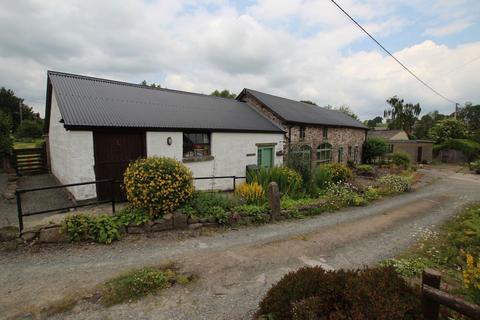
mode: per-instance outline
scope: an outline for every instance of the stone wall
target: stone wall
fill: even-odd
[[[244,102],[245,102],[259,111],[270,120],[279,125],[286,131],[287,131],[287,127],[284,125],[282,120],[275,115],[267,108],[256,99],[250,95],[246,93],[240,100]]]

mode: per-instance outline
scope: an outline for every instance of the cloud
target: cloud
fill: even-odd
[[[451,105],[436,96],[423,87],[388,56],[384,56],[337,8],[327,1],[260,0],[247,7],[235,6],[226,0],[133,1],[106,1],[80,0],[49,2],[37,0],[28,2],[8,2],[0,12],[0,85],[11,88],[42,114],[44,110],[46,70],[50,69],[135,82],[145,79],[170,88],[206,93],[225,88],[238,93],[245,86],[298,100],[303,99],[313,100],[322,105],[348,105],[364,119],[383,113],[386,99],[396,93],[411,102],[420,102],[424,110],[450,111]],[[479,78],[472,76],[479,73],[480,64],[472,63],[462,70],[445,76],[438,76],[479,55],[480,43],[470,43],[454,46],[418,38],[395,54],[436,89],[454,99],[480,101]],[[410,2],[374,0],[359,1],[346,0],[341,3],[379,39],[400,37],[402,29],[416,25],[410,16],[401,13],[401,8]],[[414,10],[434,10],[447,17],[445,7],[437,4],[428,6],[428,0],[416,1]],[[448,2],[449,11],[454,12],[452,5]]]
[[[431,35],[437,37],[439,37],[451,35],[459,32],[469,27],[473,23],[466,21],[457,21],[443,26],[439,26],[426,29],[424,33],[426,35]]]

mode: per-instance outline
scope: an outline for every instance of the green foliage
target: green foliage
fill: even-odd
[[[146,80],[143,80],[140,84],[140,85],[152,88],[160,89],[162,85],[154,83],[148,84]]]
[[[355,168],[358,174],[369,174],[373,173],[373,166],[372,166],[368,164],[359,164],[361,165],[357,165],[356,168]]]
[[[480,174],[480,160],[475,160],[477,161],[472,162],[468,165],[470,165],[470,170],[476,171],[475,172]]]
[[[210,208],[210,216],[216,217],[215,218],[219,224],[227,224],[228,222],[228,215],[224,208],[223,208],[219,206],[214,206]]]
[[[23,120],[39,120],[39,113],[34,113],[32,108],[24,104],[22,99],[16,96],[12,90],[1,87],[0,90],[0,113],[5,113],[10,120],[11,128],[15,132],[20,123],[20,116],[19,109],[21,109],[22,115]]]
[[[353,174],[350,168],[343,164],[336,163],[334,164],[326,164],[318,166],[315,170],[314,175],[314,185],[320,189],[324,189],[331,183],[337,183],[350,181],[353,177]]]
[[[373,119],[365,121],[364,124],[370,128],[373,129],[378,126],[378,125],[382,123],[383,119],[382,117],[378,116]]]
[[[389,259],[384,261],[379,265],[384,266],[389,266],[394,268],[398,274],[403,277],[410,278],[421,275],[425,268],[429,267],[429,262],[425,258],[419,257],[415,257],[411,258]]]
[[[452,139],[444,142],[440,144],[435,144],[433,148],[433,154],[438,155],[441,150],[448,150],[450,149],[462,151],[469,161],[474,159],[480,156],[480,143],[471,140],[465,139]]]
[[[303,182],[302,178],[299,173],[287,167],[279,166],[275,167],[265,168],[260,168],[257,170],[247,171],[247,182],[249,183],[256,182],[262,186],[264,190],[268,190],[268,186],[270,182],[275,181],[278,185],[280,193],[293,196],[301,192],[303,186]]]
[[[130,206],[121,209],[114,214],[111,218],[120,226],[127,226],[130,224],[141,225],[151,221],[151,216],[146,210],[137,208]]]
[[[15,133],[16,138],[21,139],[37,139],[42,137],[43,133],[43,125],[42,121],[36,120],[24,120],[18,127]]]
[[[319,267],[305,267],[289,273],[270,289],[260,303],[256,316],[261,319],[287,320],[332,319],[421,319],[421,305],[419,292],[411,288],[404,279],[397,275],[393,268],[385,267],[357,270],[346,270],[326,271]]]
[[[289,151],[286,156],[286,160],[285,162],[287,167],[299,173],[302,178],[303,183],[306,188],[310,187],[308,184],[310,183],[312,178],[311,159],[311,148],[307,146],[302,149],[302,147],[291,147]]]
[[[281,198],[281,208],[284,209],[290,210],[292,209],[296,209],[307,206],[314,205],[319,203],[319,199],[311,198],[305,198],[293,199],[287,196],[285,196]]]
[[[149,267],[145,267],[141,269],[128,272],[105,283],[102,289],[102,296],[101,301],[105,306],[110,306],[128,301],[136,300],[149,294],[155,293],[162,289],[167,288],[170,284],[169,279],[175,274],[169,270],[158,270]]]
[[[466,125],[462,122],[456,119],[452,118],[447,118],[437,122],[430,130],[429,136],[437,143],[442,143],[451,139],[463,139],[467,137],[467,129]]]
[[[92,217],[84,214],[78,214],[74,215],[66,216],[62,223],[62,229],[61,227],[62,232],[66,232],[68,235],[71,241],[77,242],[83,239],[90,238],[89,231],[90,233],[90,229],[92,222]]]
[[[469,129],[473,131],[476,130],[480,130],[480,105],[474,105],[471,103],[466,103],[464,107],[460,108],[459,111],[458,115],[461,120],[467,125]]]
[[[379,191],[373,187],[369,186],[364,191],[363,195],[367,202],[368,201],[373,201],[381,198],[381,195]]]
[[[403,166],[405,169],[409,168],[411,163],[408,154],[402,151],[401,151],[393,153],[391,158],[394,164],[399,166]]]
[[[221,91],[217,90],[213,91],[210,95],[220,97],[232,99],[234,99],[236,98],[236,94],[226,89],[225,89]]]
[[[381,193],[388,194],[401,193],[410,190],[411,185],[410,180],[406,177],[398,175],[388,174],[381,177],[377,180]]]
[[[331,183],[327,186],[324,198],[326,200],[325,204],[326,210],[333,211],[359,203],[362,201],[357,198],[358,194],[351,185],[347,184],[339,183]]]
[[[129,164],[124,174],[124,183],[126,195],[129,202],[135,207],[147,210],[154,216],[161,215],[172,212],[187,201],[193,192],[193,178],[191,170],[182,163],[172,158],[151,156],[147,158],[137,160]]]
[[[12,149],[11,128],[12,127],[11,120],[7,114],[3,112],[0,112],[0,155],[5,153],[9,153]]]
[[[412,134],[412,130],[416,120],[421,111],[421,108],[419,104],[405,103],[403,99],[399,99],[397,96],[393,96],[386,101],[390,105],[389,109],[385,110],[384,115],[385,118],[389,118],[387,121],[389,129],[401,129],[405,131],[409,136]]]
[[[183,211],[187,216],[191,217],[195,217],[204,218],[213,216],[213,212],[217,212],[218,215],[221,215],[219,208],[226,212],[231,210],[236,204],[235,199],[230,196],[226,194],[221,193],[199,192],[195,192],[185,205]]]
[[[118,240],[120,237],[120,231],[119,226],[114,219],[106,215],[102,215],[95,218],[92,222],[90,226],[89,234],[92,236],[95,241],[100,243],[109,244],[114,240]]]
[[[358,116],[354,113],[348,105],[342,105],[342,106],[335,108],[332,110],[336,110],[341,112],[349,116],[358,121],[360,120]]]
[[[362,157],[364,162],[368,163],[372,163],[377,157],[381,157],[385,155],[387,153],[388,149],[388,145],[386,140],[382,138],[376,137],[369,137],[364,144],[363,149],[363,153]]]
[[[475,253],[480,253],[480,205],[474,205],[463,213],[454,218],[452,221],[444,226],[448,236],[448,243],[456,249],[451,252],[451,256],[447,259],[450,260],[455,259],[455,255],[458,257],[462,252]]]
[[[246,204],[238,206],[234,209],[234,211],[242,214],[243,215],[254,218],[255,222],[259,223],[263,223],[268,221],[269,218],[267,214],[269,213],[269,207],[267,203],[261,204],[263,205]]]

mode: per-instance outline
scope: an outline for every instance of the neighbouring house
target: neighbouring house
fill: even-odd
[[[420,163],[431,162],[433,158],[433,141],[427,140],[409,140],[407,133],[403,130],[386,130],[382,129],[378,130],[370,130],[368,135],[372,137],[378,137],[382,138],[386,140],[388,144],[388,154],[392,154],[395,152],[405,152],[409,157],[412,163]]]
[[[245,176],[247,165],[273,166],[282,164],[285,132],[283,128],[247,103],[236,100],[174,90],[152,88],[135,84],[71,74],[49,71],[47,75],[46,128],[50,172],[63,184],[67,184],[113,178],[121,180],[125,169],[130,162],[141,157],[157,155],[171,157],[183,162],[192,170],[194,177]],[[110,199],[110,186],[105,184],[69,187],[70,193],[78,200],[93,198]],[[232,179],[196,180],[197,189],[232,189]],[[122,198],[121,190],[116,190],[116,196]]]
[[[264,93],[249,89],[245,89],[238,95],[237,100],[245,102],[254,107],[286,131],[285,152],[295,152],[310,160],[313,165],[332,162],[345,163],[350,162],[357,163],[361,162],[362,147],[367,135],[368,128],[360,122],[339,111],[329,109]]]

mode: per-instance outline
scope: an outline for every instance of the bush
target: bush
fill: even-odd
[[[236,204],[233,198],[226,194],[221,193],[203,192],[195,192],[192,196],[186,203],[183,209],[183,211],[187,216],[192,217],[198,217],[200,218],[213,216],[215,213],[220,214],[219,208],[223,210],[223,212],[230,211]]]
[[[308,146],[308,157],[302,152],[301,147],[291,147],[286,155],[286,159],[285,163],[287,167],[299,173],[302,178],[302,180],[306,187],[308,188],[310,183],[312,179],[311,156],[311,150]]]
[[[364,198],[368,201],[373,201],[381,198],[381,195],[379,191],[373,187],[370,186],[365,189],[363,194]]]
[[[451,139],[439,144],[434,145],[433,150],[434,155],[438,155],[441,150],[447,150],[452,149],[461,151],[467,158],[470,161],[480,156],[480,143],[471,140],[465,139]]]
[[[247,174],[247,183],[251,183],[256,182],[262,186],[263,190],[268,190],[268,186],[270,182],[274,181],[278,184],[279,190],[282,194],[294,195],[299,193],[302,189],[303,185],[302,186],[303,180],[299,173],[287,167],[279,166],[280,167],[261,168],[257,170],[249,171]]]
[[[480,174],[480,160],[476,160],[476,161],[470,163],[470,170],[472,170],[476,172],[478,174]]]
[[[12,148],[11,129],[11,121],[7,114],[0,112],[0,155],[1,155],[5,153],[10,153],[10,152]]]
[[[362,157],[364,162],[368,163],[372,163],[376,158],[384,156],[387,153],[388,149],[388,145],[386,140],[382,138],[374,137],[369,137],[364,144],[363,149],[363,153]]]
[[[411,188],[409,178],[397,175],[388,174],[378,178],[377,182],[380,188],[381,192],[388,194],[396,193],[400,193],[408,191]]]
[[[463,280],[464,286],[467,290],[467,293],[472,301],[477,304],[480,304],[480,257],[475,265],[475,258],[470,254],[466,254],[466,264],[465,269],[463,272]]]
[[[394,152],[392,156],[392,160],[395,165],[402,166],[406,169],[410,167],[410,159],[407,153],[403,152]]]
[[[326,201],[325,205],[327,210],[332,211],[352,205],[356,205],[356,203],[362,203],[358,205],[363,205],[363,201],[357,198],[358,193],[353,190],[353,186],[340,183],[335,184],[331,183],[326,187],[325,197]]]
[[[256,182],[251,182],[253,183],[244,183],[240,184],[238,188],[235,191],[235,195],[248,204],[257,204],[265,200],[265,192],[262,186]]]
[[[319,267],[306,267],[287,274],[275,285],[270,289],[260,303],[256,314],[257,318],[282,320],[333,319],[421,319],[421,305],[418,291],[413,289],[390,267],[383,267],[359,270],[350,270],[326,271]]]
[[[148,210],[152,216],[161,215],[172,212],[190,198],[194,189],[192,182],[193,177],[191,171],[184,165],[176,160],[165,157],[148,157],[150,158],[140,159],[130,163],[124,174],[124,185],[128,201],[135,207]]]
[[[97,217],[93,217],[83,214],[77,214],[75,215],[67,216],[62,223],[62,227],[61,230],[67,234],[71,241],[77,242],[81,240],[93,240],[100,243],[109,244],[113,241],[119,239],[121,234],[121,226],[115,218],[105,215],[101,215]]]
[[[343,164],[327,164],[318,166],[315,171],[314,176],[314,182],[317,187],[321,189],[325,189],[329,183],[336,183],[347,182],[353,178],[353,174],[350,168]]]
[[[462,122],[456,119],[452,118],[447,118],[437,122],[430,130],[429,134],[432,139],[437,143],[441,143],[451,139],[462,139],[467,137],[467,126]]]
[[[31,139],[37,139],[42,137],[43,133],[43,125],[41,121],[29,120],[24,120],[17,129],[15,136],[20,139],[28,138]]]
[[[367,164],[361,164],[356,167],[356,169],[357,173],[362,174],[372,174],[373,172],[373,167],[371,165]]]

